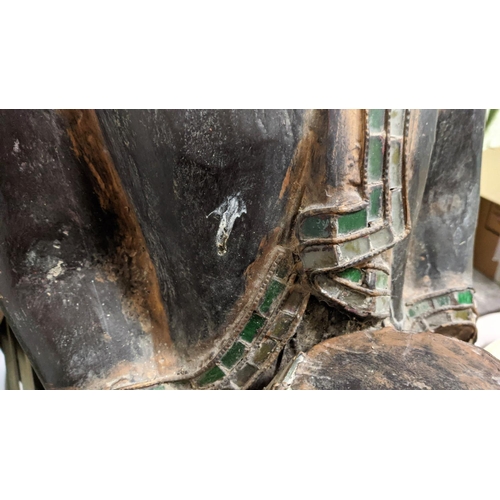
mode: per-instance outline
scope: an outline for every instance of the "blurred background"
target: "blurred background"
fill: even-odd
[[[487,110],[483,149],[480,192],[481,196],[478,222],[476,232],[474,255],[474,284],[476,291],[476,299],[479,317],[477,322],[478,328],[478,338],[476,345],[484,348],[500,359],[500,331],[498,327],[500,320],[500,179],[500,112],[496,109]]]

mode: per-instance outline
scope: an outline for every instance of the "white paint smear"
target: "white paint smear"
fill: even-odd
[[[58,263],[49,271],[47,275],[47,279],[52,280],[56,278],[64,272],[63,265],[63,261],[58,259]]]
[[[207,219],[210,215],[215,214],[220,216],[220,222],[216,237],[216,244],[218,255],[223,256],[227,251],[227,242],[233,228],[236,219],[246,212],[246,206],[243,200],[239,199],[240,192],[235,195],[229,196],[219,207],[208,215]]]

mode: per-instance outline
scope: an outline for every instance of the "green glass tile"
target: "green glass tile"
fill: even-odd
[[[338,221],[338,230],[340,234],[344,234],[352,232],[367,227],[367,213],[366,209],[364,209],[359,211],[339,216]]]
[[[458,292],[457,297],[457,299],[459,304],[472,304],[473,302],[473,298],[472,293],[470,290],[466,290],[462,292]]]
[[[258,365],[262,364],[269,356],[276,345],[274,341],[269,339],[263,342],[255,352],[252,358],[252,362]]]
[[[289,272],[289,262],[287,258],[283,258],[279,264],[278,265],[276,271],[276,276],[282,279],[286,278],[288,276]]]
[[[379,314],[383,314],[387,313],[388,314],[390,310],[390,297],[388,296],[378,296],[380,297],[376,297],[376,313]]]
[[[322,292],[327,294],[331,298],[337,298],[340,293],[339,284],[329,278],[323,274],[322,274],[315,277],[315,282],[322,290]]]
[[[245,347],[243,343],[237,341],[233,345],[221,359],[221,363],[227,368],[231,368],[240,360],[243,355],[245,351]]]
[[[368,164],[368,182],[373,182],[382,180],[383,154],[383,142],[381,137],[370,137],[369,141]]]
[[[450,296],[447,294],[437,297],[436,296],[433,300],[434,304],[436,308],[439,308],[451,305],[451,300]]]
[[[460,310],[458,311],[454,311],[454,315],[455,319],[463,320],[468,321],[469,319],[469,311],[467,310]]]
[[[317,216],[307,218],[302,222],[301,229],[301,236],[304,238],[327,238],[332,236],[331,225],[331,221],[329,216],[325,216],[321,217]]]
[[[237,387],[243,387],[258,370],[258,368],[249,364],[245,364],[242,368],[238,369],[236,373],[233,378],[234,382],[239,386]]]
[[[393,236],[391,232],[388,228],[385,228],[370,235],[371,244],[373,249],[378,249],[387,246],[393,242]]]
[[[382,271],[378,271],[376,274],[376,288],[384,290],[388,288],[388,275]]]
[[[369,221],[375,220],[381,216],[382,200],[382,187],[373,188],[370,194],[370,202],[368,216]]]
[[[348,261],[362,256],[370,251],[370,246],[368,237],[364,237],[353,240],[344,243],[339,245],[339,249],[341,253],[342,261]]]
[[[368,121],[369,127],[371,133],[378,133],[384,130],[385,124],[385,109],[372,109],[368,111],[369,117]]]
[[[264,324],[266,320],[262,317],[256,314],[253,314],[240,335],[241,338],[249,343],[252,342],[258,331]]]
[[[297,291],[293,291],[287,298],[285,302],[281,307],[283,311],[287,311],[292,314],[296,314],[299,308],[302,303],[304,298],[304,294]]]
[[[390,134],[393,136],[402,136],[404,132],[404,117],[405,119],[404,109],[392,109],[390,112]]]
[[[276,323],[272,330],[270,331],[269,335],[276,338],[280,338],[284,335],[289,332],[290,325],[293,319],[292,317],[283,315]]]
[[[359,283],[362,281],[362,271],[356,268],[348,268],[338,273],[338,277],[354,282]]]
[[[223,378],[225,374],[219,366],[215,366],[209,370],[202,375],[197,381],[197,385],[202,386],[208,385],[214,382]]]
[[[339,294],[338,298],[346,303],[351,306],[364,309],[366,306],[367,296],[352,290],[348,289],[344,287],[340,286],[341,290],[340,294]]]
[[[264,297],[260,306],[260,310],[264,313],[267,313],[270,309],[272,304],[285,288],[285,285],[273,279],[268,287]]]
[[[338,262],[335,247],[331,246],[326,246],[324,247],[320,247],[311,251],[305,251],[301,256],[303,265],[307,269],[313,269],[328,268],[335,267]]]
[[[391,162],[395,165],[399,165],[401,158],[401,143],[402,142],[393,140],[392,142],[391,140]]]
[[[399,235],[403,233],[405,228],[404,220],[403,205],[402,194],[400,189],[392,191],[391,195],[392,213],[392,226],[396,235]]]
[[[416,310],[418,315],[421,315],[432,309],[432,305],[431,301],[427,300],[423,300],[414,306]]]
[[[432,301],[430,299],[428,300],[424,300],[418,303],[413,305],[411,309],[409,309],[408,314],[411,317],[419,316],[433,309]]]
[[[450,323],[451,319],[447,312],[442,311],[427,317],[427,322],[430,328],[433,329],[439,328],[441,326]]]
[[[401,153],[401,142],[397,140],[391,140],[390,146],[389,173],[389,184],[390,188],[398,187],[402,187],[402,176]]]

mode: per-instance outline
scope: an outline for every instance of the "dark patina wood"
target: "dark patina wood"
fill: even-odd
[[[500,389],[500,361],[484,350],[459,340],[432,333],[421,333],[411,334],[399,332],[390,327],[377,331],[362,331],[327,340],[315,346],[308,352],[297,356],[279,378],[269,386],[273,389],[313,390],[376,389],[398,389],[402,390],[431,389],[437,390],[478,389]]]

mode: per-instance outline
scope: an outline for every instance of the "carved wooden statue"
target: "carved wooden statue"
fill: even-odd
[[[205,110],[3,111],[0,117],[0,303],[18,342],[45,388],[118,389],[149,388],[174,389],[321,388],[434,388],[499,387],[500,363],[473,345],[476,335],[472,274],[472,253],[479,198],[479,181],[484,110],[391,110]]]

